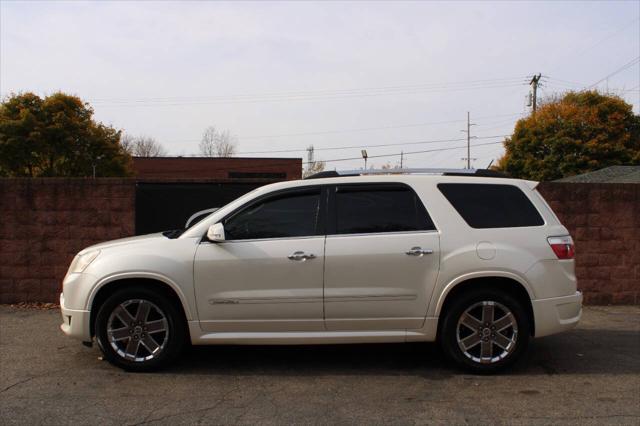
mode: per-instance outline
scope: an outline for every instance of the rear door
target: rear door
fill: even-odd
[[[325,323],[328,330],[374,330],[413,329],[422,327],[438,272],[439,264],[439,235],[423,204],[412,188],[404,184],[366,184],[338,185],[330,188],[328,231],[325,249],[325,276],[324,281]]]

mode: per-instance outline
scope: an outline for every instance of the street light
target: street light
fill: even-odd
[[[367,166],[367,161],[368,155],[366,149],[362,149],[364,150],[361,150],[361,154],[363,159],[364,159],[364,169],[366,172]]]
[[[101,160],[103,157],[103,155],[99,155],[95,157],[93,163],[92,162],[93,174],[93,179],[97,178],[96,177],[96,170],[97,162]]]

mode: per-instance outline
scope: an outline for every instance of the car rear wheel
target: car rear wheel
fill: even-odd
[[[128,288],[114,293],[101,305],[96,318],[96,338],[106,360],[115,365],[129,371],[151,371],[165,366],[176,358],[184,345],[186,334],[182,317],[174,305],[165,297],[145,288]]]
[[[481,290],[463,294],[450,305],[444,317],[440,339],[445,354],[456,363],[473,372],[480,373],[487,373],[499,371],[513,364],[526,350],[530,337],[530,323],[526,311],[520,302],[508,294],[494,290]]]

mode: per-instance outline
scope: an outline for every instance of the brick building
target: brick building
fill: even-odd
[[[225,181],[240,181],[246,179],[265,179],[270,181],[291,180],[300,179],[302,172],[302,160],[298,158],[253,158],[233,157],[229,158],[213,157],[133,157],[134,176],[138,180],[166,180],[189,179]]]

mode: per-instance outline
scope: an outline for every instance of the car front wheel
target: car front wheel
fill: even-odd
[[[473,372],[480,373],[487,373],[499,371],[513,364],[526,350],[530,337],[530,325],[526,311],[520,302],[508,294],[493,290],[470,292],[461,296],[451,304],[445,315],[441,333],[441,344],[446,355],[458,364]]]
[[[181,316],[173,304],[165,297],[145,288],[129,288],[114,293],[101,305],[96,318],[96,338],[106,360],[115,365],[129,371],[148,371],[155,370],[166,365],[178,356],[185,342],[185,329]]]

